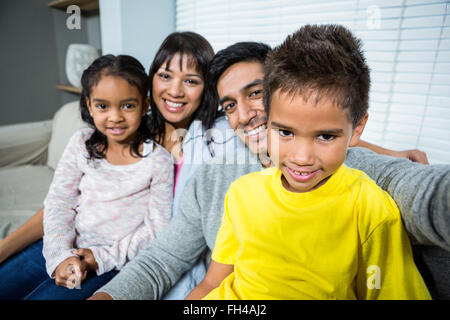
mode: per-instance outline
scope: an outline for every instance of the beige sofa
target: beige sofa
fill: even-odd
[[[22,224],[38,210],[42,207],[44,199],[47,193],[58,161],[71,135],[78,129],[85,125],[80,118],[79,105],[78,100],[64,105],[55,113],[53,120],[28,123],[0,126],[0,239],[4,238],[7,234],[14,230]]]

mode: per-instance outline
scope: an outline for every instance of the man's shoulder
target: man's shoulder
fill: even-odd
[[[227,180],[232,179],[233,181],[244,175],[257,171],[261,170],[261,164],[257,161],[250,160],[246,159],[240,162],[233,158],[231,160],[224,157],[219,159],[213,158],[209,160],[204,163],[196,170],[194,174],[194,178],[197,179],[218,180],[219,182],[224,179]]]
[[[239,189],[243,189],[248,191],[252,190],[258,192],[259,189],[266,189],[267,183],[270,183],[272,175],[277,173],[277,167],[269,167],[271,168],[262,169],[255,171],[251,172],[241,176],[232,183],[232,188]]]
[[[254,171],[244,175],[238,179],[240,181],[249,183],[263,181],[267,180],[270,177],[274,174],[276,174],[278,170],[278,168],[274,166],[267,168],[263,168],[257,171]]]

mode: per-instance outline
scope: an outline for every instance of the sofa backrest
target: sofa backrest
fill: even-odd
[[[55,171],[58,162],[71,136],[81,127],[87,126],[81,119],[79,108],[79,101],[73,101],[62,106],[55,114],[53,119],[51,139],[50,140],[48,150],[48,156],[47,165]]]

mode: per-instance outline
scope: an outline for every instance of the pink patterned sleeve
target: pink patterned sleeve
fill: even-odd
[[[89,248],[93,253],[98,265],[97,274],[100,275],[115,268],[121,269],[124,264],[136,256],[139,250],[148,245],[156,236],[159,231],[170,221],[173,198],[173,185],[174,181],[173,174],[174,169],[171,155],[164,149],[158,145],[154,152],[154,164],[152,167],[152,179],[150,187],[150,192],[148,204],[148,214],[144,218],[143,222],[133,233],[111,246],[93,247]]]
[[[43,223],[44,227],[43,248],[43,254],[46,261],[46,267],[48,275],[53,278],[56,267],[67,258],[75,255],[70,252],[73,250],[76,234],[74,225],[74,221],[76,213],[74,209],[76,205],[79,194],[79,184],[83,173],[78,166],[76,158],[83,154],[84,146],[83,132],[79,130],[72,136],[59,161],[48,193],[44,201],[44,216]]]

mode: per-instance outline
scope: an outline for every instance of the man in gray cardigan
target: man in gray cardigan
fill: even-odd
[[[262,64],[265,56],[270,49],[266,45],[248,42],[236,44],[218,52],[211,65],[209,81],[217,90],[220,103],[226,114],[231,127],[235,130],[237,138],[228,142],[235,144],[234,161],[217,159],[199,168],[184,190],[178,210],[169,224],[150,245],[124,267],[116,277],[98,291],[92,298],[97,299],[159,299],[200,259],[204,257],[204,253],[212,250],[221,221],[223,210],[224,198],[230,184],[242,175],[263,169],[263,164],[270,165],[259,155],[264,155],[266,117],[262,103]],[[404,223],[414,245],[416,262],[434,298],[450,298],[449,272],[450,254],[450,165],[422,165],[409,160],[379,155],[365,148],[349,148],[345,164],[365,172],[393,197],[400,209]]]

